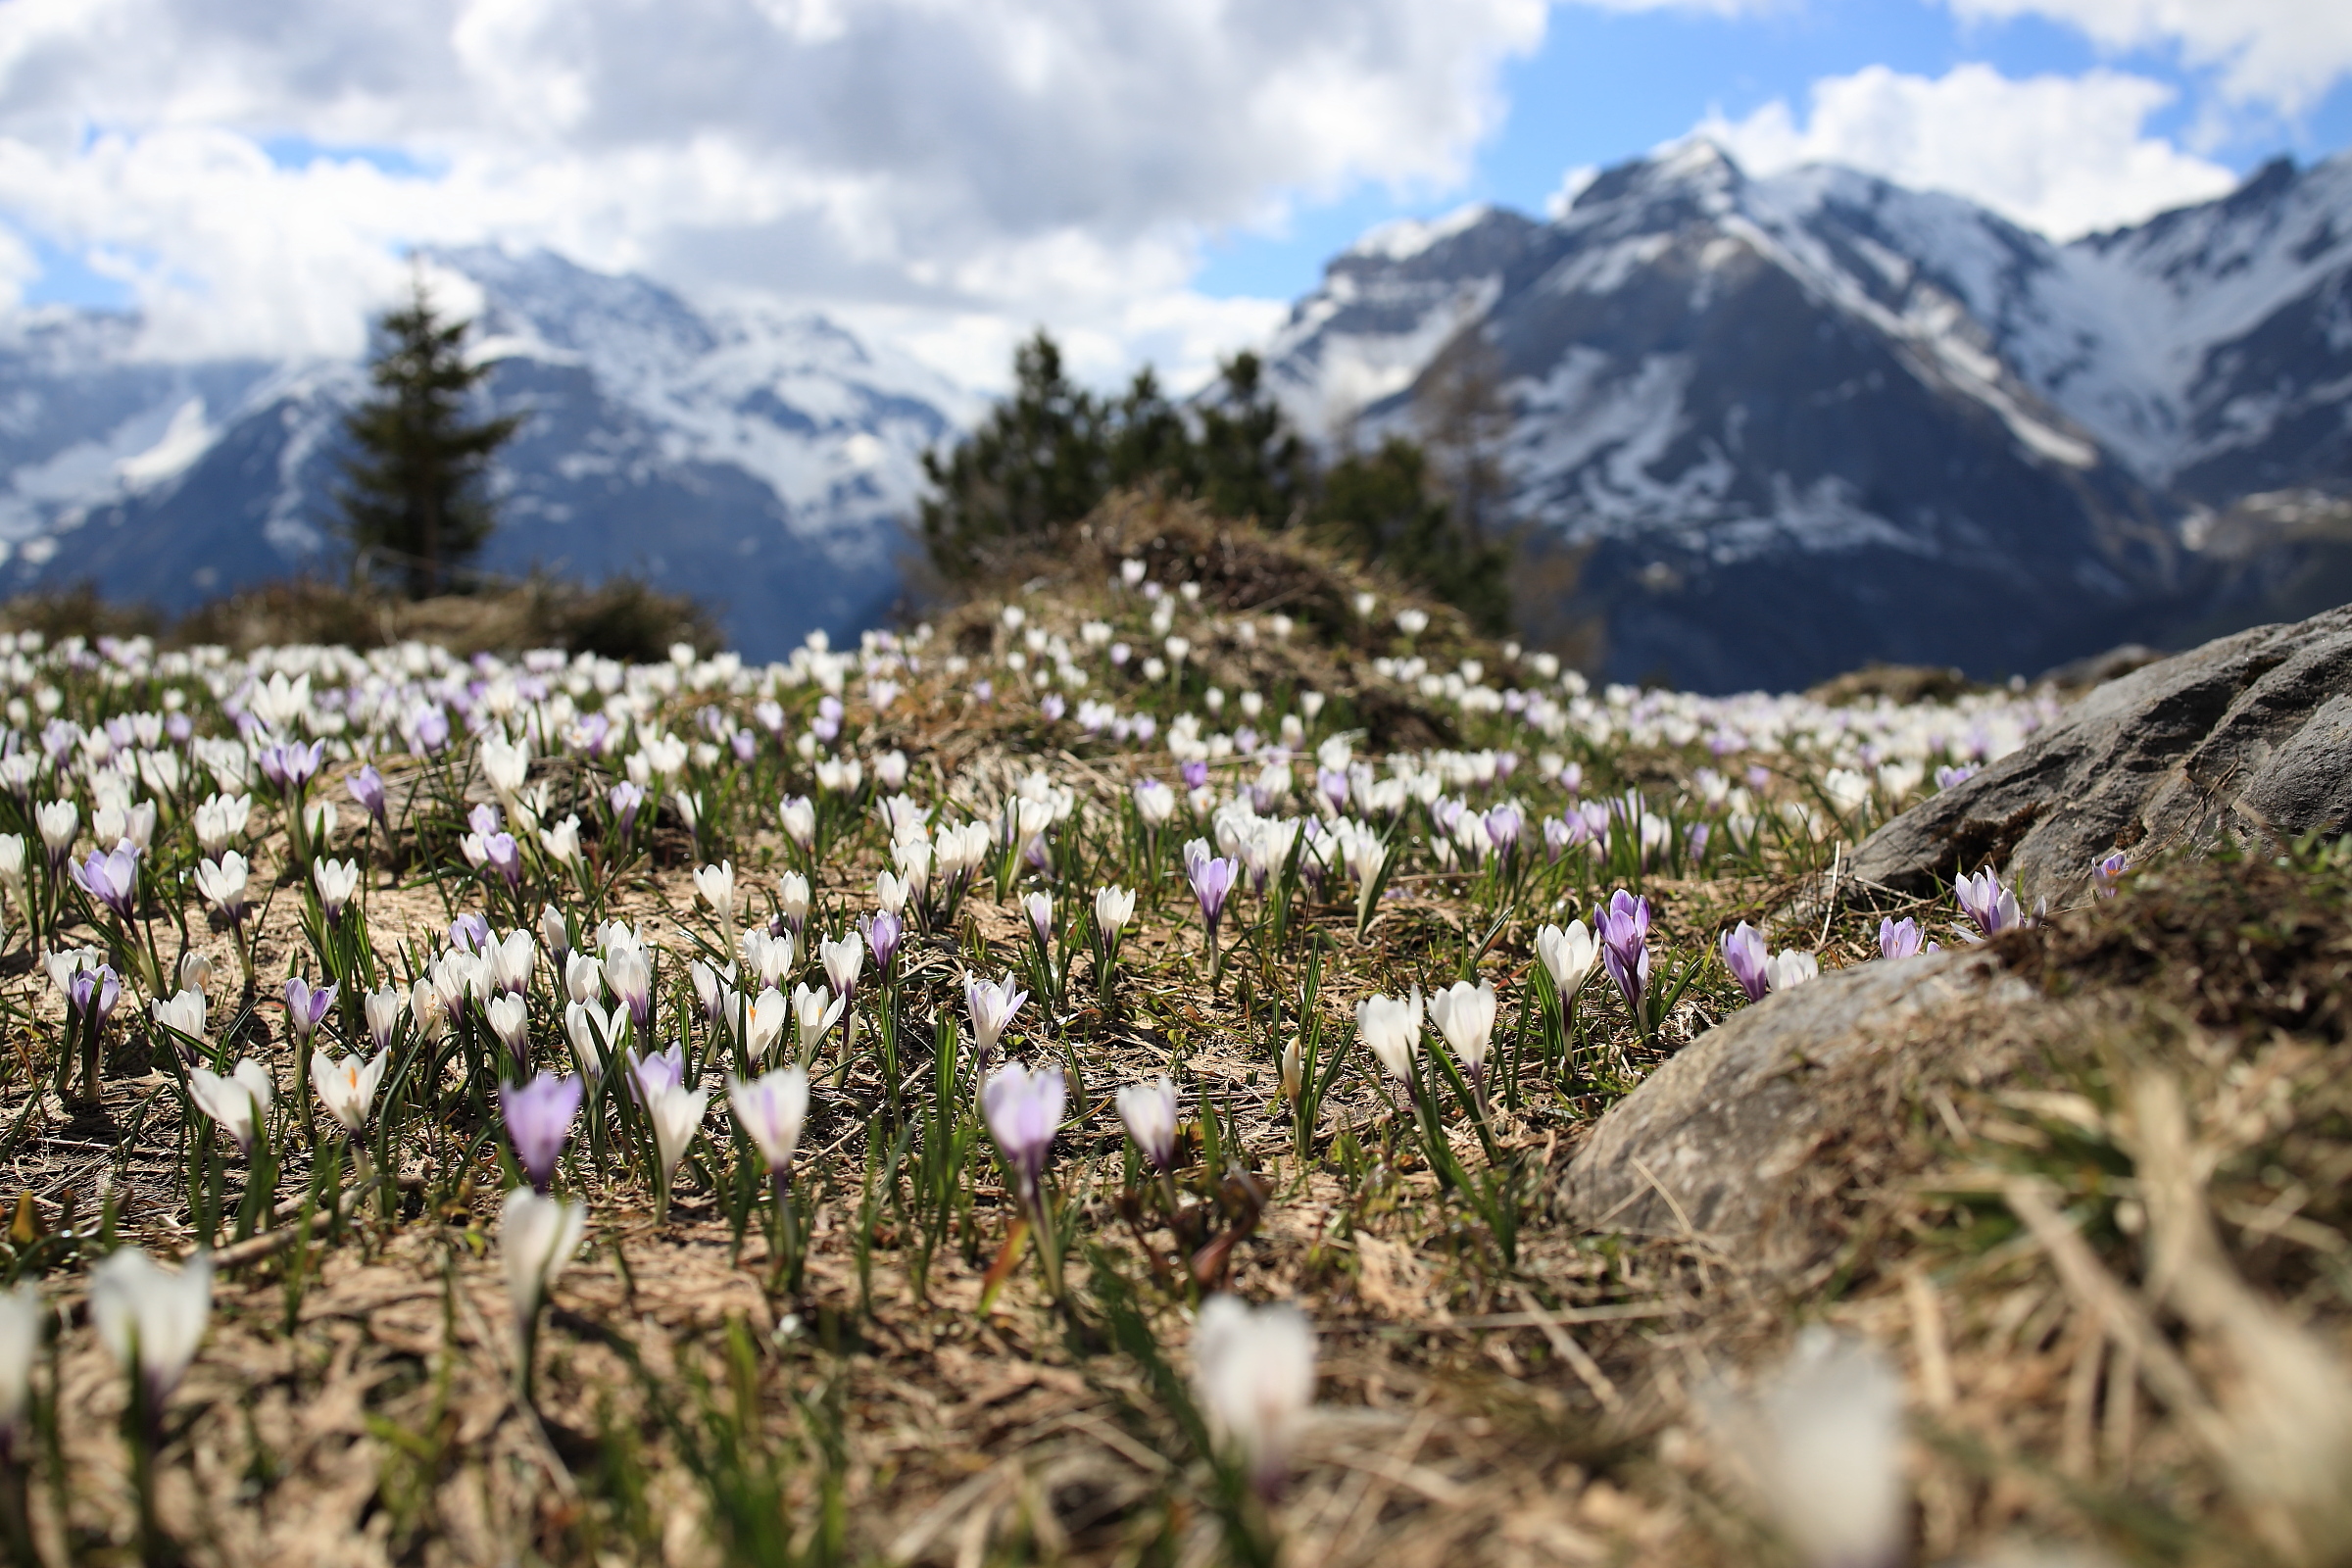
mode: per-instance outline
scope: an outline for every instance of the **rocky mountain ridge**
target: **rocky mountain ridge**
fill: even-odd
[[[823,317],[695,306],[644,278],[594,273],[552,254],[468,249],[434,257],[483,290],[475,352],[494,362],[489,400],[529,417],[497,468],[503,521],[481,564],[508,573],[538,566],[596,579],[626,569],[713,604],[733,644],[754,657],[780,656],[815,625],[841,632],[875,622],[900,591],[904,518],[919,484],[919,456],[970,416],[969,397],[908,360],[862,342]],[[8,324],[0,348],[0,579],[13,588],[92,579],[108,592],[179,609],[225,589],[328,561],[341,415],[366,391],[363,368],[344,362],[165,365],[137,359],[135,318],[92,313],[45,313]]]
[[[1465,341],[1480,345],[1508,423],[1498,452],[1541,598],[1525,610],[1538,634],[1595,628],[1606,673],[1716,689],[1800,685],[1870,660],[1958,664],[1981,676],[2030,672],[2122,640],[2177,642],[2218,618],[2255,619],[2292,563],[2251,567],[2244,545],[2226,563],[2200,549],[2216,514],[2252,494],[2343,486],[2352,467],[2352,156],[2300,171],[2275,163],[2227,198],[2063,246],[1966,202],[1825,165],[1759,179],[1703,140],[1603,173],[1550,223],[1492,208],[1378,230],[1330,264],[1323,285],[1298,306],[1270,352],[1275,384],[1298,417],[1335,442],[1425,428],[1438,378]]]

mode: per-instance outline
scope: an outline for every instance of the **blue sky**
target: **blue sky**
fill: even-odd
[[[1196,286],[1208,295],[1296,297],[1315,286],[1324,262],[1367,229],[1392,218],[1433,218],[1467,202],[1484,201],[1540,216],[1568,169],[1612,166],[1683,134],[1713,113],[1736,122],[1776,98],[1800,109],[1812,82],[1878,65],[1932,78],[1969,62],[1982,62],[2008,77],[2076,76],[2100,67],[2161,81],[2180,92],[2174,103],[2149,115],[2143,127],[2241,175],[2281,152],[2307,163],[2352,145],[2352,80],[2339,79],[2316,107],[2291,118],[2256,105],[2227,115],[2226,135],[2209,142],[2199,122],[2214,97],[2214,73],[2185,68],[2177,47],[2102,50],[2081,30],[2038,17],[1964,22],[1944,7],[1889,0],[1807,0],[1738,17],[1669,10],[1627,12],[1565,7],[1553,10],[1540,50],[1503,64],[1500,84],[1508,108],[1499,129],[1477,148],[1468,179],[1444,190],[1397,190],[1369,181],[1334,201],[1301,200],[1278,233],[1235,229],[1209,241]]]

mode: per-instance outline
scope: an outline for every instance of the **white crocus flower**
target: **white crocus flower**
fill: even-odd
[[[1428,998],[1427,1010],[1431,1022],[1437,1026],[1454,1055],[1475,1082],[1483,1077],[1497,1007],[1497,997],[1491,983],[1483,982],[1475,986],[1465,981],[1436,991]]]
[[[182,1379],[205,1333],[211,1307],[213,1265],[211,1250],[200,1250],[177,1272],[163,1269],[141,1250],[126,1247],[105,1257],[91,1273],[89,1314],[101,1342],[124,1370],[135,1364],[151,1401],[161,1403]]]
[[[250,869],[244,857],[234,850],[223,852],[218,860],[208,858],[200,862],[195,873],[195,880],[200,892],[224,917],[234,920],[245,906],[249,889]]]
[[[1794,950],[1785,950],[1771,956],[1766,964],[1768,990],[1772,992],[1784,991],[1817,978],[1819,974],[1819,962],[1815,955]]]
[[[735,910],[735,881],[731,861],[723,861],[718,864],[700,867],[693,872],[693,881],[698,897],[717,913],[724,927],[732,933]]]
[[[801,1056],[804,1060],[812,1059],[824,1035],[846,1010],[846,1001],[829,990],[803,984],[796,987],[792,995],[792,1007]]]
[[[486,946],[482,956],[489,967],[490,982],[496,990],[518,995],[527,991],[535,968],[538,951],[530,932],[518,929],[511,931],[502,939]]]
[[[1563,1001],[1573,997],[1599,961],[1599,945],[1585,922],[1579,918],[1564,929],[1555,925],[1545,925],[1537,932],[1536,944],[1539,957]]]
[[[806,1124],[808,1102],[808,1074],[796,1064],[750,1081],[730,1074],[727,1093],[732,1112],[759,1149],[771,1173],[784,1173],[789,1167]]]
[[[1133,917],[1136,895],[1134,891],[1113,886],[1099,889],[1095,901],[1095,911],[1098,928],[1107,937],[1114,936],[1126,926]]]
[[[41,804],[35,809],[35,824],[52,860],[62,858],[71,848],[77,833],[79,816],[78,808],[73,801],[61,800]]]
[[[797,929],[806,923],[811,906],[812,893],[808,878],[798,872],[786,872],[778,878],[778,900],[780,908],[787,921]]]
[[[226,795],[215,794],[199,805],[194,815],[194,825],[199,847],[205,857],[217,858],[222,851],[240,842],[245,835],[250,818],[252,801],[250,795]]]
[[[331,1060],[327,1052],[321,1049],[312,1056],[312,1084],[323,1108],[354,1139],[365,1129],[376,1093],[390,1055],[382,1051],[364,1062],[359,1053],[351,1053],[338,1061]]]
[[[655,1134],[664,1202],[674,1172],[699,1129],[708,1107],[710,1090],[662,1085],[647,1099],[646,1109]]]
[[[200,1108],[235,1140],[241,1151],[250,1152],[258,1125],[273,1102],[275,1086],[264,1064],[250,1055],[240,1061],[229,1075],[220,1075],[200,1066],[189,1069],[188,1089]]]
[[[1116,1106],[1128,1134],[1147,1160],[1163,1172],[1172,1168],[1178,1121],[1178,1096],[1170,1077],[1161,1074],[1153,1081],[1123,1086],[1115,1097]]]
[[[586,1204],[540,1195],[527,1185],[510,1191],[503,1205],[498,1239],[512,1306],[517,1325],[525,1325],[535,1318],[539,1305],[577,1250],[584,1233],[587,1214]]]
[[[861,970],[865,955],[865,944],[853,932],[837,940],[826,940],[819,943],[819,957],[833,991],[846,999],[854,989]]]
[[[1254,1308],[1222,1293],[1203,1302],[1191,1339],[1196,1397],[1215,1430],[1249,1466],[1261,1494],[1277,1491],[1287,1468],[1288,1455],[1315,1393],[1315,1338],[1307,1318],[1296,1306],[1280,1303]]]
[[[321,904],[330,919],[336,917],[356,894],[361,878],[360,866],[356,860],[339,861],[322,857],[313,863],[314,881]]]
[[[411,1013],[420,1037],[430,1039],[437,1036],[447,1021],[449,1014],[440,990],[428,974],[417,977],[410,994]]]
[[[779,806],[779,823],[786,837],[806,854],[813,849],[816,826],[816,816],[813,804],[808,797],[788,797]]]
[[[526,1060],[528,1053],[528,1023],[526,1001],[520,994],[502,993],[490,999],[484,1010],[492,1031],[517,1062]]]
[[[600,1076],[607,1054],[619,1054],[623,1031],[629,1027],[630,1017],[626,1006],[617,1004],[607,1011],[592,1001],[573,1001],[565,1008],[566,1035],[583,1071],[591,1076]]]
[[[406,994],[395,987],[364,995],[363,1013],[371,1039],[380,1053],[390,1047],[396,1034],[401,1013],[410,1004]]]
[[[779,987],[792,971],[797,957],[796,942],[789,932],[779,936],[771,936],[763,929],[752,928],[741,936],[741,953],[747,977],[756,977],[764,988]]]
[[[1008,970],[1001,979],[993,982],[968,975],[965,982],[967,1009],[974,1031],[977,1054],[984,1060],[994,1051],[1001,1036],[1026,1000],[1026,993],[1017,989]]]
[[[754,1061],[763,1058],[779,1040],[792,1009],[784,995],[776,987],[770,986],[761,991],[749,1006],[746,1014],[745,1051]]]
[[[564,967],[565,994],[572,1003],[594,1002],[601,997],[604,983],[603,964],[599,958],[586,953],[572,953],[566,959]]]
[[[578,863],[582,857],[580,820],[576,814],[567,814],[565,818],[551,828],[541,828],[539,836],[543,847],[549,858],[560,864],[569,866]]]
[[[1408,1001],[1376,994],[1360,1001],[1356,1010],[1358,1037],[1390,1075],[1399,1081],[1410,1082],[1413,1063],[1419,1053],[1424,1005],[1420,988],[1415,986]]]
[[[183,989],[171,999],[152,1003],[152,1014],[157,1025],[176,1031],[192,1040],[205,1040],[207,1000],[202,990]]]
[[[526,746],[514,745],[499,735],[491,734],[483,737],[479,747],[479,756],[484,774],[492,789],[511,807],[525,781],[530,761],[530,754]]]

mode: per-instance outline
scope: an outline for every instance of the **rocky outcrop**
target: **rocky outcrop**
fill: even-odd
[[[1886,824],[1864,841],[1850,862],[1848,886],[1925,895],[1956,873],[1989,863],[2008,868],[2029,904],[2037,895],[2056,900],[2082,887],[2097,859],[2121,848],[2136,862],[2170,847],[2211,844],[2227,834],[2259,841],[2352,823],[2352,606],[2292,624],[2255,628],[2141,668],[2093,690],[2054,725],[1978,775]]]
[[[1990,1061],[1989,1042],[2040,1002],[2034,987],[2002,971],[1986,952],[1954,952],[1838,970],[1737,1012],[1661,1067],[1604,1116],[1569,1166],[1564,1197],[1571,1219],[1592,1229],[1693,1238],[1727,1255],[1777,1270],[1809,1261],[1821,1233],[1804,1218],[1825,1194],[1819,1184],[1850,1185],[1854,1161],[1832,1156],[1855,1128],[1899,1122],[1923,1073],[1950,1066],[1957,1051]]]

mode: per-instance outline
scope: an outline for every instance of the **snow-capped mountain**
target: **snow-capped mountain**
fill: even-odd
[[[1269,356],[1275,384],[1298,418],[1337,440],[1415,428],[1440,351],[1469,335],[1482,341],[1509,419],[1502,460],[1527,544],[1525,617],[1539,634],[1597,633],[1606,671],[1714,689],[1801,684],[1873,659],[1958,664],[1980,674],[2034,671],[2074,656],[2228,613],[2230,577],[2193,549],[2200,517],[2255,492],[2342,483],[2352,472],[2352,156],[2301,172],[2274,164],[2226,199],[2061,247],[1964,201],[1824,166],[1751,179],[1716,147],[1696,141],[1603,174],[1551,223],[1490,208],[1378,230],[1329,265],[1323,286],[1297,307]]]
[[[825,318],[743,308],[698,309],[645,278],[593,273],[551,254],[469,249],[434,258],[483,290],[473,352],[494,363],[488,401],[529,416],[496,470],[503,516],[482,564],[511,572],[536,565],[594,579],[628,568],[713,605],[735,645],[754,658],[779,653],[816,625],[845,633],[875,622],[898,591],[921,455],[971,415],[967,397],[913,362],[864,344]],[[138,321],[122,316],[53,312],[23,316],[0,330],[0,583],[95,581],[107,592],[178,609],[237,585],[328,560],[343,415],[367,390],[357,363],[159,365],[138,359]]]

